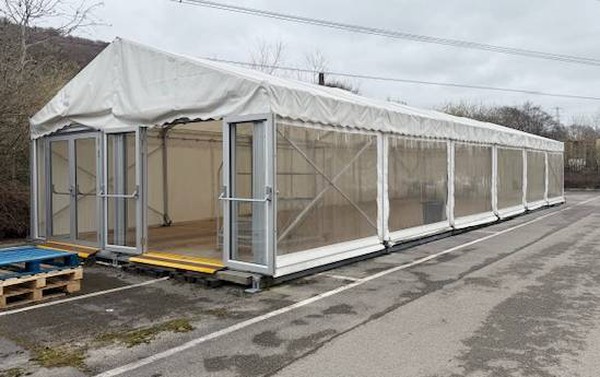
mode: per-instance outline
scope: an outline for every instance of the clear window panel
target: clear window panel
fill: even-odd
[[[277,236],[278,254],[286,254],[335,244],[377,235],[377,145],[375,136],[299,127],[295,127],[279,124],[277,130]]]
[[[443,142],[438,142],[415,140],[400,138],[390,138],[389,147],[388,174],[388,191],[390,207],[389,218],[389,228],[391,232],[419,226],[441,222],[447,220],[447,213],[446,209],[448,188],[447,183],[448,172],[447,167],[447,144]]]
[[[36,160],[37,158],[36,164],[37,170],[36,174],[37,186],[37,208],[35,209],[37,212],[37,235],[42,238],[46,237],[46,197],[47,191],[46,180],[47,176],[46,171],[46,140],[42,139],[38,139],[36,143]]]
[[[136,200],[134,199],[108,198],[108,202],[107,205],[108,209],[107,213],[108,217],[108,231],[107,238],[109,244],[117,246],[136,247],[136,225],[135,221],[136,217]],[[121,224],[129,224],[126,226],[122,227]]]
[[[498,205],[498,209],[504,209],[522,205],[523,201],[523,154],[522,150],[510,149],[503,149],[499,148],[497,151],[498,155],[498,181],[497,185]]]
[[[545,152],[527,151],[527,202],[531,203],[534,202],[544,200],[545,188]]]
[[[76,172],[76,183],[77,233],[77,239],[89,242],[97,242],[98,238],[97,215],[97,197],[96,193],[97,185],[96,138],[86,138],[84,139],[75,139]]]
[[[125,134],[108,134],[107,139],[107,178],[106,187],[108,195],[130,196],[137,192],[136,179],[136,145],[134,132]],[[107,241],[110,245],[136,247],[136,198],[116,197],[109,197],[107,204],[107,220],[108,226]]]
[[[233,146],[231,186],[233,197],[239,199],[248,199],[259,200],[255,202],[247,202],[234,200],[230,202],[231,218],[231,260],[260,264],[266,264],[266,241],[267,233],[266,229],[267,211],[268,205],[263,200],[266,194],[266,148],[265,129],[266,125],[262,122],[256,123],[239,123],[231,126]]]
[[[456,143],[455,148],[455,218],[483,213],[492,212],[491,184],[492,185],[492,147]]]
[[[51,190],[52,238],[68,239],[71,235],[70,231],[71,217],[71,195],[69,183],[69,152],[68,141],[64,140],[50,141],[51,179]]]
[[[563,190],[564,174],[564,158],[562,153],[548,153],[548,165],[549,178],[548,197],[551,198],[562,197],[564,194]]]

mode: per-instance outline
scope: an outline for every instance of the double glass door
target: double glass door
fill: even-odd
[[[224,258],[228,266],[256,272],[270,274],[274,273],[273,218],[274,211],[273,190],[273,125],[269,117],[250,117],[246,118],[226,119],[224,123],[224,188],[220,198],[224,207]]]
[[[140,254],[143,250],[145,230],[139,221],[145,218],[142,209],[140,186],[142,163],[140,162],[144,144],[141,140],[141,131],[137,130],[133,132],[100,134],[87,132],[48,138],[45,150],[47,176],[45,180],[47,206],[46,211],[47,224],[46,233],[49,240],[66,242],[83,245],[97,246],[105,249],[128,254]]]
[[[94,133],[58,138],[53,138],[48,141],[46,160],[49,173],[47,177],[48,197],[48,235],[51,240],[67,241],[77,243],[95,245],[99,245],[98,178],[98,135]]]

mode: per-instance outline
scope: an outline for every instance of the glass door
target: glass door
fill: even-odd
[[[233,268],[249,271],[270,274],[274,273],[273,222],[273,141],[272,122],[270,117],[229,118],[224,121],[224,188],[220,198],[224,206],[224,258],[227,265]]]
[[[140,154],[142,150],[139,131],[132,132],[110,133],[104,135],[104,156],[103,199],[103,224],[105,231],[105,248],[112,251],[128,254],[140,254],[143,249],[143,228],[140,223],[141,194],[140,190],[141,170],[141,159]]]
[[[72,161],[70,150],[70,139],[60,139],[58,140],[50,140],[49,145],[49,150],[50,172],[49,176],[50,182],[48,186],[50,190],[49,221],[50,230],[48,234],[50,239],[57,240],[71,240],[74,238],[72,234],[72,217],[73,213],[72,208],[73,200],[71,169]]]
[[[93,138],[75,138],[73,143],[75,160],[74,167],[74,180],[73,195],[75,203],[75,240],[79,243],[98,243],[98,198],[97,194],[98,178],[98,163],[97,138]]]
[[[82,244],[98,244],[98,202],[97,198],[98,172],[98,141],[97,134],[74,134],[50,139],[47,158],[49,172],[47,186],[49,190],[49,204],[48,208],[49,228],[49,238],[53,240],[59,240]]]

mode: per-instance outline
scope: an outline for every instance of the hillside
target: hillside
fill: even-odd
[[[20,27],[0,18],[0,162],[0,239],[26,236],[29,224],[29,128],[28,119],[55,95],[57,91],[106,47],[107,43],[75,37],[62,37],[53,29],[34,28],[28,30],[26,43],[28,47],[24,55],[20,40]]]

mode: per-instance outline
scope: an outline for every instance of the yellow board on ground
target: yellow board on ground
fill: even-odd
[[[99,250],[98,248],[67,243],[55,241],[49,241],[37,246],[43,249],[48,249],[64,251],[69,252],[73,252],[77,253],[80,258],[86,259],[96,254]]]
[[[147,252],[142,255],[129,258],[129,262],[138,264],[149,265],[159,267],[210,274],[213,274],[225,267],[224,266],[221,261],[217,259],[193,257],[179,254],[160,252]]]

